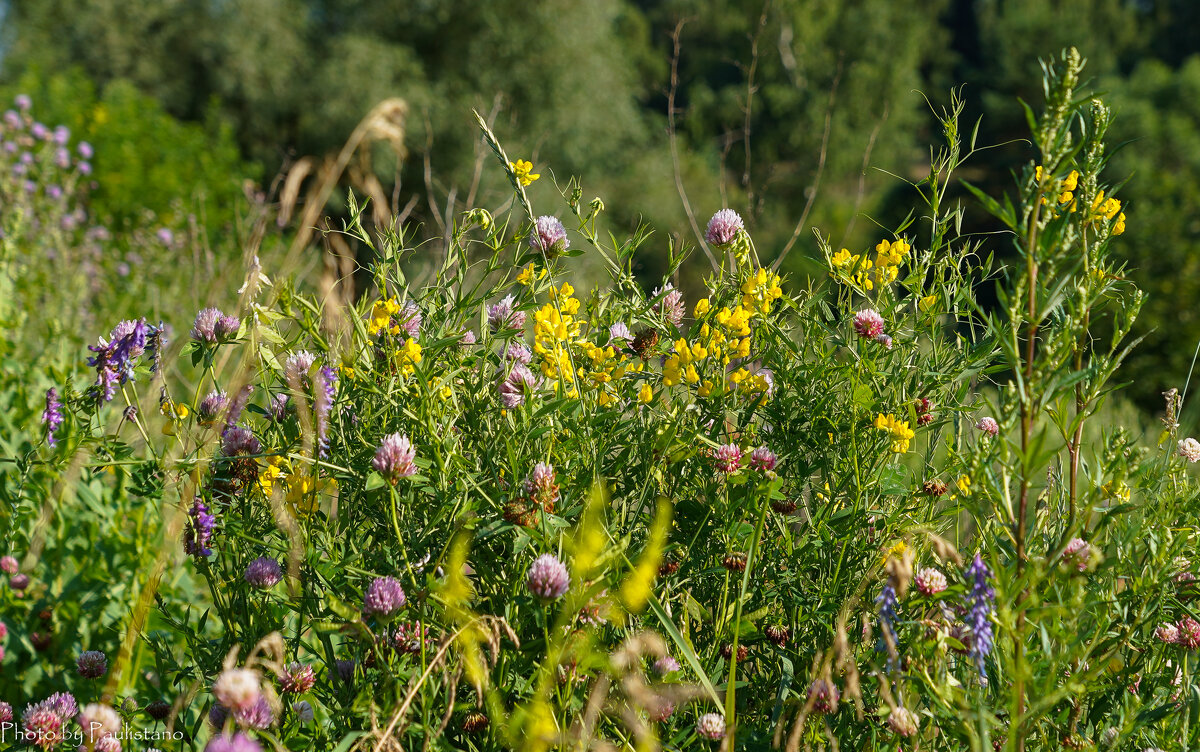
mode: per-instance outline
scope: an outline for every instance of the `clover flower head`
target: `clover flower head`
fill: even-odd
[[[274,708],[265,696],[260,695],[254,703],[244,708],[236,708],[232,710],[232,716],[237,724],[245,728],[256,729],[260,730],[269,728],[275,724]]]
[[[121,718],[113,708],[107,705],[94,703],[84,706],[79,712],[77,720],[83,731],[85,740],[94,744],[104,737],[120,733],[122,726]]]
[[[201,401],[197,409],[198,417],[201,423],[211,423],[215,421],[218,415],[222,413],[228,403],[228,398],[224,392],[217,390],[213,390],[206,395]]]
[[[551,216],[540,216],[535,221],[534,230],[529,237],[529,243],[532,250],[548,254],[561,252],[567,249],[567,233],[562,223],[558,218]]]
[[[1088,569],[1092,555],[1092,547],[1087,541],[1081,538],[1073,538],[1067,545],[1064,550],[1062,556],[1063,563],[1069,567],[1074,567],[1078,572],[1083,572]]]
[[[397,432],[384,437],[374,456],[372,463],[373,467],[386,479],[394,485],[402,478],[409,477],[417,473],[417,467],[415,463],[416,453],[415,449],[406,435]]]
[[[1200,442],[1193,438],[1189,437],[1178,441],[1178,452],[1180,456],[1192,463],[1200,462]]]
[[[902,706],[896,706],[892,710],[888,717],[887,723],[893,732],[902,737],[910,737],[917,733],[919,727],[917,717],[913,712]]]
[[[556,475],[553,466],[544,462],[538,462],[529,476],[523,481],[522,488],[524,495],[532,501],[545,508],[553,509],[553,505],[559,500],[559,488],[556,482]]]
[[[878,312],[869,308],[858,311],[855,315],[853,324],[854,328],[858,335],[864,338],[872,339],[883,333],[885,324],[883,319]]]
[[[742,452],[738,445],[730,443],[721,446],[712,452],[712,456],[718,470],[725,474],[731,474],[736,472],[741,468]]]
[[[730,245],[744,229],[744,222],[737,212],[729,208],[725,208],[716,212],[710,219],[706,228],[705,239],[709,244],[720,247],[724,247]]]
[[[282,571],[280,565],[275,559],[265,556],[254,559],[247,567],[244,573],[244,578],[247,583],[260,590],[267,590],[273,587],[282,580]]]
[[[944,574],[939,570],[935,568],[922,568],[915,574],[914,583],[918,591],[923,595],[927,597],[931,597],[940,593],[946,590],[948,586],[947,580]]]
[[[569,588],[570,582],[570,576],[565,564],[552,554],[543,554],[536,559],[530,567],[527,574],[526,585],[529,591],[535,596],[544,600],[555,600],[563,596]]]
[[[16,558],[11,555],[6,555],[0,558],[0,571],[6,574],[12,575],[17,573],[19,569],[19,564]]]
[[[214,327],[214,333],[218,340],[225,340],[233,338],[239,330],[241,323],[239,317],[222,314],[217,320]]]
[[[661,288],[656,289],[651,296],[655,298],[662,296],[655,304],[653,310],[674,326],[678,327],[682,323],[686,308],[682,293],[674,287],[672,283],[667,283]]]
[[[0,702],[0,723],[7,723],[12,721],[14,716],[12,706],[6,702]]]
[[[304,381],[317,357],[307,350],[300,350],[288,356],[284,363],[284,372],[285,378],[289,384],[298,385]]]
[[[1167,644],[1177,644],[1179,641],[1179,629],[1175,624],[1167,623],[1162,623],[1157,626],[1154,631],[1155,637],[1160,641]]]
[[[211,737],[203,752],[262,752],[262,747],[254,740],[241,732],[230,734],[222,732],[221,734]]]
[[[286,693],[299,694],[307,692],[314,686],[316,677],[312,666],[297,662],[293,662],[286,665],[283,675],[279,678],[282,691]]]
[[[762,472],[774,471],[779,458],[769,449],[765,446],[760,446],[751,452],[749,459],[749,468]]]
[[[526,313],[515,309],[515,297],[510,294],[488,308],[487,314],[489,328],[494,332],[504,329],[522,329],[526,321]]]
[[[614,344],[621,343],[629,343],[633,341],[633,335],[627,325],[623,322],[616,322],[609,327],[609,341]]]
[[[234,457],[260,454],[262,450],[262,445],[249,429],[237,425],[227,428],[222,435],[222,454],[226,457]]]
[[[259,673],[253,669],[237,668],[223,670],[212,687],[213,696],[225,707],[234,711],[250,709],[258,702],[262,694]]]
[[[292,710],[301,723],[307,723],[313,721],[314,717],[314,710],[311,704],[303,699],[292,704]]]
[[[517,362],[500,382],[497,389],[500,397],[501,403],[506,409],[512,409],[524,404],[526,398],[536,390],[540,379],[523,363]]]
[[[698,734],[703,738],[715,741],[724,738],[726,731],[726,722],[722,714],[716,713],[707,713],[700,716],[697,721],[696,728]]]
[[[523,365],[529,365],[532,361],[533,353],[524,343],[513,340],[506,346],[504,354],[504,360],[517,362]]]
[[[993,418],[988,416],[980,419],[976,425],[976,428],[988,436],[993,437],[997,436],[1000,430],[997,421]]]
[[[374,579],[364,595],[363,612],[369,615],[390,616],[396,613],[406,605],[407,598],[400,582],[389,576]]]
[[[107,671],[107,656],[101,651],[85,651],[78,656],[76,663],[77,673],[84,678],[93,679],[103,676]]]
[[[1185,616],[1176,624],[1178,632],[1177,643],[1178,644],[1188,650],[1195,650],[1200,647],[1200,622],[1190,616]]]
[[[672,673],[680,671],[681,667],[677,659],[670,655],[666,655],[659,658],[653,663],[652,668],[655,673],[660,676],[666,676]]]
[[[840,695],[838,688],[831,682],[825,679],[816,679],[810,685],[807,692],[807,697],[813,712],[824,714],[832,714],[837,712]]]
[[[190,332],[191,338],[195,341],[207,344],[216,344],[220,338],[217,332],[218,323],[224,315],[220,310],[214,307],[208,307],[199,311],[196,316]]]

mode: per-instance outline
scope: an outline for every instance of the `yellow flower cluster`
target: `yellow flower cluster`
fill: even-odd
[[[393,297],[376,301],[372,308],[371,314],[367,324],[368,334],[373,336],[383,332],[398,334],[400,330],[399,324],[392,321],[392,317],[401,312],[401,307],[398,301]]]
[[[769,313],[773,302],[782,296],[779,276],[763,268],[759,268],[756,274],[749,277],[741,286],[742,300],[741,304],[743,308],[765,314]]]
[[[548,271],[544,268],[536,269],[532,262],[525,266],[517,276],[516,281],[521,284],[527,286],[531,285],[536,279],[539,280],[545,277]]]
[[[911,441],[916,434],[910,429],[907,421],[901,421],[891,414],[885,415],[880,412],[874,422],[874,427],[889,434],[891,439],[891,451],[898,454],[907,452]]]
[[[521,186],[527,186],[534,182],[540,178],[540,174],[531,172],[533,168],[533,163],[519,159],[514,162],[508,162],[510,167]]]
[[[264,495],[270,497],[278,487],[283,492],[283,498],[297,515],[306,516],[316,510],[320,494],[336,486],[336,481],[324,478],[318,478],[308,473],[294,471],[289,460],[283,455],[272,456],[259,474],[258,483]]]
[[[556,390],[560,381],[572,386],[567,396],[578,396],[573,387],[575,381],[569,348],[579,337],[582,323],[575,318],[581,304],[573,296],[574,289],[565,281],[559,289],[551,291],[552,302],[546,304],[535,313],[534,350],[541,358],[541,369],[544,376],[554,382]]]
[[[873,261],[843,248],[831,257],[831,275],[849,281],[864,291],[871,291],[877,286],[889,285],[898,278],[900,269],[911,251],[911,246],[903,239],[892,241],[884,239],[875,246],[876,256]]]
[[[1058,205],[1071,204],[1071,211],[1075,211],[1074,200],[1074,192],[1078,186],[1079,174],[1076,170],[1072,170],[1062,182],[1060,186],[1061,189],[1057,197]],[[1035,168],[1035,174],[1036,180],[1040,183],[1042,180],[1042,168],[1040,165]],[[1043,196],[1041,200],[1042,204],[1048,203],[1047,198]]]
[[[1110,221],[1115,220],[1112,230],[1112,235],[1121,235],[1125,229],[1125,214],[1121,212],[1122,204],[1117,198],[1105,198],[1104,190],[1100,190],[1092,203],[1088,219],[1095,221],[1106,220]]]
[[[409,338],[397,349],[395,355],[397,367],[406,378],[414,373],[416,364],[420,363],[423,357],[421,346],[417,343],[415,339]]]

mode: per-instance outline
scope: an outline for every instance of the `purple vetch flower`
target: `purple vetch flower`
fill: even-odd
[[[280,565],[275,559],[268,557],[259,557],[252,561],[247,567],[244,574],[245,581],[252,586],[260,590],[268,590],[280,582],[282,578],[282,571]]]
[[[706,229],[705,240],[715,246],[722,247],[730,245],[744,229],[744,222],[736,211],[727,208],[718,211],[711,217]]]
[[[530,349],[524,343],[514,340],[507,345],[503,356],[505,360],[517,362],[526,366],[531,363],[533,355]]]
[[[97,355],[88,359],[88,365],[97,369],[97,385],[102,401],[109,401],[114,397],[118,385],[133,380],[133,373],[136,359],[145,351],[147,335],[149,330],[144,319],[122,321],[111,332],[108,341],[102,339],[98,345],[87,348]]]
[[[760,472],[768,472],[774,470],[778,462],[778,458],[770,449],[765,446],[761,446],[752,451],[749,458],[749,467]]]
[[[224,392],[217,390],[213,390],[203,398],[197,408],[197,417],[202,425],[211,425],[223,411],[228,403],[228,398]]]
[[[370,584],[364,597],[363,612],[370,615],[390,616],[396,613],[405,606],[407,599],[400,582],[389,576],[377,578]]]
[[[107,671],[107,656],[101,651],[85,651],[78,656],[76,663],[77,671],[80,676],[89,679],[95,679],[104,675]]]
[[[145,353],[151,360],[151,373],[160,374],[162,370],[162,357],[168,345],[168,333],[166,325],[161,320],[157,327],[151,327],[146,342]]]
[[[331,365],[324,365],[318,371],[317,382],[314,398],[314,414],[317,439],[320,455],[327,458],[330,444],[328,437],[329,419],[330,410],[335,398],[338,381],[337,371]]]
[[[260,454],[262,450],[261,444],[249,429],[242,426],[232,426],[224,431],[222,435],[222,453],[224,457],[232,457],[254,455]]]
[[[966,578],[971,584],[971,590],[967,597],[968,616],[967,621],[972,633],[971,655],[975,660],[982,681],[987,682],[985,658],[991,651],[993,643],[993,630],[990,618],[994,606],[995,590],[987,583],[992,574],[978,552],[966,573]]]
[[[543,554],[536,559],[530,567],[527,574],[526,585],[529,591],[535,596],[544,600],[555,600],[563,596],[569,588],[570,582],[570,576],[566,566],[558,558],[551,554]]]
[[[653,310],[674,326],[681,326],[685,312],[685,304],[682,293],[674,288],[673,284],[668,282],[661,288],[656,289],[652,294],[653,299],[662,296],[653,306]]]
[[[532,394],[537,388],[539,380],[525,364],[517,362],[499,383],[498,390],[502,405],[507,409],[512,409],[524,404],[526,398]]]
[[[13,555],[6,555],[0,558],[0,571],[9,575],[15,575],[19,570],[19,562]]]
[[[214,516],[209,513],[209,508],[197,497],[189,511],[189,518],[184,533],[184,545],[185,553],[197,557],[207,557],[213,554],[212,549],[208,547],[212,537],[216,520]]]
[[[879,619],[882,635],[876,646],[877,651],[888,653],[888,670],[894,670],[897,666],[897,657],[898,635],[895,627],[898,618],[896,609],[898,604],[897,593],[890,582],[883,587],[880,595],[874,600],[879,610]]]
[[[416,454],[415,449],[406,435],[397,432],[384,437],[374,456],[372,465],[384,478],[394,485],[402,478],[409,477],[417,472],[415,461]]]
[[[496,332],[502,329],[522,329],[526,320],[526,315],[524,311],[515,310],[514,305],[515,297],[510,294],[497,303],[489,307],[487,312],[488,324],[492,332]]]
[[[211,738],[205,747],[204,752],[262,752],[262,747],[254,740],[240,732],[234,734],[222,733]]]
[[[52,447],[57,444],[54,434],[61,426],[64,420],[61,410],[63,406],[59,400],[57,390],[53,386],[47,390],[45,398],[45,408],[42,415],[42,422],[46,430],[47,444]]]
[[[541,216],[536,219],[533,230],[529,237],[529,244],[532,250],[541,252],[546,254],[559,253],[567,249],[567,235],[564,227],[558,218],[551,216]]]

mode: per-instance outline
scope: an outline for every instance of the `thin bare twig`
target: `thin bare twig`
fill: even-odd
[[[824,129],[818,163],[813,183],[809,190],[805,207],[791,237],[771,267],[773,271],[777,271],[788,254],[795,244],[805,225],[818,193],[826,162],[828,145],[831,129],[832,117],[842,70],[842,60],[839,56],[838,67],[831,88],[825,119]]]
[[[676,111],[675,100],[679,81],[678,72],[678,64],[681,46],[680,37],[687,19],[680,19],[672,33],[673,50],[671,64],[670,86],[668,96],[668,137],[672,160],[675,183],[681,202],[699,246],[707,257],[714,271],[719,270],[719,264],[705,241],[683,184],[678,148],[675,120]]]
[[[890,110],[889,105],[885,102],[883,111],[879,120],[871,132],[865,152],[857,188],[853,212],[838,246],[844,247],[857,219],[865,193],[865,179],[871,156],[878,134],[888,118]]]

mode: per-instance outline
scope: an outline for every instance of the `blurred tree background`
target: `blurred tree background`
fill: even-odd
[[[1131,365],[1138,402],[1153,410],[1164,387],[1183,384],[1200,332],[1200,315],[1190,306],[1200,289],[1200,2],[1188,0],[407,0],[1,0],[0,94],[30,93],[39,119],[66,123],[97,147],[94,211],[115,227],[198,222],[209,237],[231,235],[248,201],[302,156],[334,153],[376,102],[398,96],[409,104],[403,164],[381,153],[375,170],[399,206],[411,205],[410,220],[432,225],[444,220],[450,197],[500,195],[502,175],[475,167],[481,152],[471,108],[487,116],[512,155],[532,159],[544,177],[531,191],[546,212],[562,205],[554,186],[579,175],[585,197],[602,196],[610,228],[623,233],[644,222],[659,233],[640,261],[648,285],[665,272],[667,237],[694,244],[681,190],[699,224],[724,204],[744,214],[764,258],[793,245],[784,267],[797,279],[820,272],[811,228],[818,227],[837,245],[858,249],[874,243],[902,219],[892,210],[907,188],[895,178],[920,179],[935,132],[925,96],[940,106],[951,86],[963,81],[971,119],[982,117],[979,145],[1002,145],[978,155],[978,178],[1000,180],[1029,157],[1018,99],[1039,100],[1037,59],[1074,44],[1088,57],[1094,88],[1108,93],[1118,116],[1118,140],[1133,141],[1112,158],[1112,179],[1129,179],[1122,192],[1131,228],[1121,241],[1136,281],[1152,295],[1137,332],[1147,337]],[[681,273],[684,287],[706,271],[698,254]],[[970,218],[982,233],[991,228],[982,217]],[[996,237],[990,248],[1004,254],[1006,242]],[[672,159],[672,121],[679,163]]]

